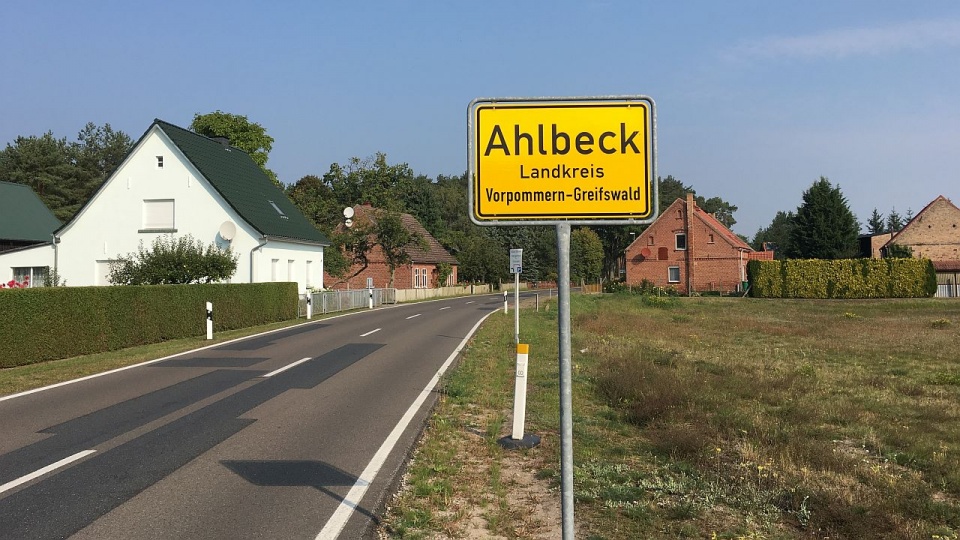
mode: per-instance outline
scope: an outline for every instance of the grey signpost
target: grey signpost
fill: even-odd
[[[520,275],[522,272],[522,249],[510,249],[510,272],[514,274],[515,278],[514,299],[515,336],[515,344],[519,344],[519,291]]]
[[[562,540],[574,540],[572,381],[570,305],[570,249],[571,225],[631,225],[652,223],[658,215],[658,199],[656,177],[656,118],[653,99],[643,95],[623,96],[551,98],[485,98],[473,100],[468,107],[468,201],[471,221],[480,225],[555,225],[557,234],[558,262],[558,325],[560,406]],[[515,301],[519,299],[519,260],[516,273]],[[515,338],[519,344],[519,323],[517,317]],[[515,268],[511,249],[511,272]]]

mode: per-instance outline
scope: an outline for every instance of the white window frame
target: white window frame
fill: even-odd
[[[680,251],[685,251],[687,248],[687,237],[686,233],[675,233],[675,250]],[[681,238],[683,239],[683,247],[680,246]]]
[[[668,266],[668,283],[680,283],[680,266]],[[676,275],[676,279],[673,279],[672,273]]]
[[[22,283],[25,278],[29,278],[28,288],[45,286],[43,285],[50,273],[50,266],[43,266],[41,267],[12,267],[13,279],[18,282]]]

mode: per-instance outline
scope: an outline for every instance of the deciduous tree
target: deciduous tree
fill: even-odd
[[[571,232],[570,247],[570,274],[572,279],[584,282],[590,282],[599,281],[602,275],[604,256],[603,245],[597,233],[586,227],[581,227]]]
[[[266,167],[267,162],[274,140],[260,124],[250,121],[246,116],[228,113],[218,110],[211,113],[204,114],[196,113],[190,126],[191,130],[199,134],[209,137],[223,137],[229,139],[231,145],[246,152],[279,187],[283,187],[275,173]]]

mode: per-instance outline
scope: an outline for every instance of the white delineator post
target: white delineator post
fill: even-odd
[[[368,303],[368,308],[371,309],[373,308],[373,289],[371,288],[367,290],[369,291]]]
[[[524,439],[525,408],[526,396],[526,385],[528,362],[529,344],[517,344],[515,388],[515,399],[513,413],[513,418],[512,439],[517,440]]]
[[[504,291],[503,294],[504,299],[503,302],[504,302],[503,306],[504,314],[508,314],[508,308],[507,291]]]
[[[312,316],[312,294],[308,291],[306,294],[306,316],[307,320],[311,320]]]
[[[207,340],[213,340],[213,306],[211,302],[206,302],[206,336]]]

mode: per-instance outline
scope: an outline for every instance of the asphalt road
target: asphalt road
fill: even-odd
[[[225,539],[370,538],[374,520],[392,489],[436,397],[432,381],[485,316],[503,308],[501,294],[402,305],[355,313],[201,349],[145,365],[25,395],[0,399],[0,539]]]

